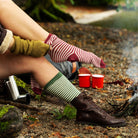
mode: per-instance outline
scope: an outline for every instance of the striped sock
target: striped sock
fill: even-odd
[[[81,93],[78,89],[77,91],[77,88],[73,85],[72,84],[60,71],[47,85],[46,83],[46,86],[44,87],[44,91],[45,90],[49,93],[54,95],[55,96],[60,98],[68,102],[70,102]]]
[[[45,41],[45,43],[52,46],[52,50],[49,51],[49,53],[53,61],[58,62],[69,61],[73,62],[74,61],[78,61],[83,63],[94,64],[96,67],[105,68],[106,65],[105,64],[102,59],[98,57],[94,54],[92,52],[88,52],[76,47],[65,42],[59,38],[55,35],[53,34],[49,34],[48,38]]]

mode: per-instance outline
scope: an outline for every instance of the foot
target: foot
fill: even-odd
[[[99,125],[106,127],[107,126],[114,127],[118,127],[125,126],[126,124],[124,120],[123,119],[119,119],[112,116],[107,113],[102,109],[95,104],[90,97],[86,96],[87,95],[83,93],[82,92],[79,96],[72,100],[71,104],[76,107],[77,111],[77,115],[76,120],[79,122],[85,122],[94,124]]]
[[[87,52],[81,49],[67,43],[62,40],[55,35],[51,34],[50,33],[48,37],[45,42],[45,43],[51,46],[52,46],[52,50],[49,51],[49,53],[53,61],[58,62],[69,61],[73,62],[74,61],[78,61],[83,63],[94,64],[96,67],[105,68],[106,65],[105,64],[102,60],[102,59],[97,56],[93,53],[91,52]]]

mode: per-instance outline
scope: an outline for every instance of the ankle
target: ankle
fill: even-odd
[[[9,51],[13,46],[15,42],[14,38],[12,37],[11,41],[9,45],[9,49],[8,47]]]
[[[76,72],[77,67],[76,62],[72,62],[72,73]]]
[[[45,40],[44,43],[47,43],[50,38],[52,35],[50,32],[49,34]]]
[[[13,35],[11,31],[10,30],[2,29],[5,30],[5,33],[2,37],[1,35],[2,39],[1,37],[0,49],[0,53],[3,54],[8,50],[11,45],[11,43],[13,40]],[[2,34],[4,32],[3,30]]]

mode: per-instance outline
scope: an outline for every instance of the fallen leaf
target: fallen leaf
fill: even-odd
[[[80,138],[80,137],[76,135],[77,136],[68,137],[64,137],[67,138]]]
[[[124,34],[120,31],[119,34],[121,36]]]
[[[106,135],[104,135],[104,138],[108,138],[108,136]]]
[[[110,130],[116,129],[113,127],[105,127]]]
[[[81,138],[78,136],[73,136],[70,138]]]
[[[43,115],[43,113],[41,112],[36,113],[39,115]]]
[[[54,128],[56,128],[56,124],[55,123],[51,123],[51,126]]]
[[[117,136],[116,138],[123,138],[121,136]]]
[[[92,70],[94,69],[94,68],[90,66],[87,67]]]
[[[28,126],[31,127],[37,127],[42,125],[40,124],[36,121],[32,124]]]
[[[113,100],[120,101],[125,101],[129,99],[131,97],[128,97],[124,99],[118,98],[119,99],[115,99]]]
[[[59,132],[56,132],[52,133],[52,135],[58,137],[58,138],[62,138],[61,134]]]
[[[91,73],[87,68],[83,67],[82,66],[79,70],[79,74],[91,74]]]
[[[97,92],[106,93],[110,92],[107,90],[103,90],[99,88],[97,88]]]
[[[92,130],[94,128],[92,126],[88,126],[84,128],[87,130]]]

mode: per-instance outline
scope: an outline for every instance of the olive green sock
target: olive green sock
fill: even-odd
[[[66,77],[61,73],[60,72],[47,84],[46,85],[44,88],[44,90],[51,94],[53,94],[53,95],[58,97],[68,102],[70,102],[81,93]]]
[[[15,41],[13,45],[10,50],[12,53],[17,54],[21,54],[35,57],[39,57],[43,56],[49,51],[50,47],[50,46],[40,41],[31,40],[30,42],[30,40],[26,40],[22,39],[18,36],[13,36]]]

